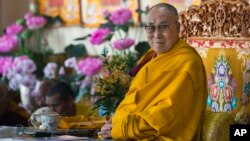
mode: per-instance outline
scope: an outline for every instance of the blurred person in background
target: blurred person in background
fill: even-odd
[[[34,97],[34,98],[36,105],[37,108],[45,107],[46,105],[46,95],[48,91],[52,86],[56,84],[57,80],[53,79],[44,79],[46,80],[42,80],[40,83],[37,93]]]
[[[94,116],[98,115],[93,111],[91,106],[86,103],[76,103],[74,102],[75,98],[75,96],[73,92],[71,86],[64,82],[57,82],[56,84],[51,87],[48,91],[46,95],[46,105],[51,108],[62,116],[72,116],[79,115]]]
[[[9,97],[10,93],[7,87],[4,83],[0,82],[0,104],[1,102],[0,111],[0,125],[11,126],[18,126],[16,125],[28,126],[28,119],[30,116],[28,112],[23,108],[21,107]]]

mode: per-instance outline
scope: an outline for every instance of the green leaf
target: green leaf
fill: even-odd
[[[23,39],[27,39],[31,38],[32,34],[31,30],[24,30],[20,35]]]
[[[104,39],[105,40],[109,40],[107,41],[111,40],[112,36],[113,38],[113,34],[109,34],[105,36]]]
[[[148,50],[150,47],[147,41],[141,41],[143,42],[139,42],[135,47],[136,52],[137,51],[139,59],[147,50],[148,52]]]
[[[25,55],[30,56],[28,57],[33,58],[33,53],[31,49],[27,48],[22,48],[22,49],[15,51],[14,56],[18,56]]]
[[[82,57],[87,55],[87,51],[85,45],[83,44],[79,44],[75,45],[71,44],[69,45],[65,48],[65,52],[71,57]]]
[[[17,20],[16,21],[17,24],[25,25],[25,19],[21,18]]]
[[[59,22],[59,24],[63,22],[61,18],[60,17],[60,16],[53,17],[45,15],[43,15],[47,20],[47,22],[46,27],[47,27],[54,24],[58,24]]]
[[[81,74],[77,74],[79,75],[76,75],[74,79],[75,79],[75,81],[83,80],[85,77],[85,75]]]
[[[122,24],[124,25],[120,25],[116,26],[116,30],[119,30],[120,29],[127,33],[129,29],[129,25],[127,24]]]
[[[86,36],[74,39],[76,41],[80,40],[84,40],[91,36],[91,34],[90,34],[86,35]]]
[[[113,23],[109,22],[102,24],[98,27],[101,28],[108,28],[112,31],[114,31],[114,29],[115,25]]]

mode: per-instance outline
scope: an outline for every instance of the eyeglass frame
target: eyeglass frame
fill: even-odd
[[[178,21],[174,21],[176,22],[173,22],[169,24],[161,24],[156,26],[154,25],[145,25],[144,28],[147,34],[151,34],[155,33],[156,30],[158,30],[158,32],[164,33],[168,32],[170,25],[174,23],[178,23]],[[152,29],[153,31],[152,32],[148,31],[147,27],[148,28],[149,27],[154,28]]]

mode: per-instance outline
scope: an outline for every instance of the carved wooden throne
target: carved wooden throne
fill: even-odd
[[[229,113],[233,118],[236,123],[243,124],[250,124],[250,47],[250,6],[248,2],[244,0],[207,0],[201,2],[201,4],[197,6],[190,6],[187,11],[180,12],[179,14],[181,26],[180,37],[184,39],[200,53],[206,68],[208,81],[208,92],[207,110],[213,113]]]

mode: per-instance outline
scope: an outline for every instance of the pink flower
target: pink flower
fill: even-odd
[[[61,66],[59,70],[59,75],[66,75],[66,73],[64,67]]]
[[[22,78],[22,82],[21,83],[26,86],[30,88],[34,88],[36,83],[36,76],[32,74],[26,74],[28,75],[24,75]]]
[[[92,76],[96,74],[101,70],[102,66],[102,60],[99,58],[92,57],[88,57],[88,58],[80,60],[77,64],[78,71],[86,75],[87,76]]]
[[[1,37],[0,40],[0,52],[8,52],[12,50],[18,43],[18,39],[16,35],[5,35]]]
[[[90,37],[90,42],[94,45],[98,45],[102,44],[105,40],[105,36],[106,36],[111,33],[110,29],[106,28],[102,29],[104,28],[100,28],[96,30]]]
[[[65,67],[74,68],[76,65],[76,61],[77,63],[76,57],[73,57],[69,58],[64,61],[64,65]]]
[[[9,88],[16,91],[17,90],[19,89],[19,85],[23,84],[31,89],[35,86],[35,84],[36,78],[34,74],[31,74],[36,70],[36,66],[34,62],[27,56],[23,55],[23,56],[16,57],[11,65],[8,70],[6,75],[9,82]]]
[[[49,62],[45,67],[43,71],[44,72],[44,76],[50,79],[52,79],[56,78],[57,64],[53,62]]]
[[[103,74],[104,77],[108,77],[110,75],[110,71],[108,69],[104,69],[102,74]]]
[[[27,12],[24,17],[26,20],[27,20],[34,16],[33,13],[29,12]]]
[[[113,42],[113,47],[120,50],[125,49],[126,49],[132,46],[135,42],[134,40],[130,38],[126,38],[126,39],[117,40]]]
[[[28,56],[24,55],[20,56],[19,56],[14,59],[14,60],[13,66],[15,66],[25,60],[28,60],[30,58]]]
[[[125,24],[127,22],[132,18],[132,13],[129,9],[123,8],[121,9],[119,9],[111,13],[111,16],[109,18],[114,24],[119,25]]]
[[[103,13],[103,15],[105,18],[109,16],[110,14],[111,13],[107,10],[106,9]]]
[[[8,34],[15,35],[19,33],[23,30],[23,26],[19,24],[15,24],[17,23],[10,25],[6,28],[6,34]]]
[[[44,26],[47,22],[47,20],[42,16],[30,16],[30,17],[26,19],[26,23],[29,29],[38,29]]]
[[[25,55],[21,56],[19,56],[14,59],[11,69],[16,73],[23,74],[30,74],[36,71],[37,68],[35,62],[27,56]]]
[[[13,69],[15,69],[17,72],[18,73],[26,74],[35,72],[37,68],[35,62],[29,58],[19,61],[19,63],[16,63]]]
[[[11,67],[13,62],[13,57],[9,56],[5,56],[7,57],[0,57],[0,74],[3,74],[1,75],[6,76],[8,71]]]
[[[18,90],[19,88],[20,83],[19,82],[21,78],[21,76],[19,75],[14,75],[14,77],[9,80],[9,88],[12,90]]]

